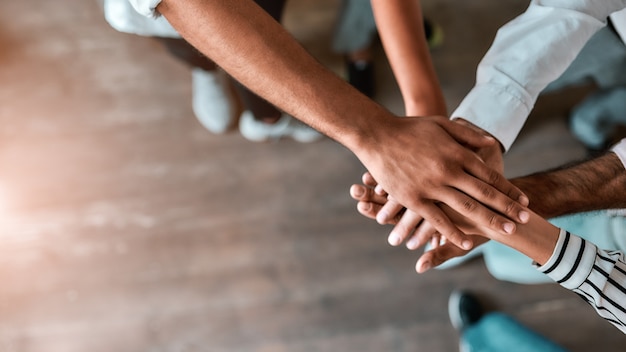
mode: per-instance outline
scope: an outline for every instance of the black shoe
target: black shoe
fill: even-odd
[[[370,61],[358,61],[354,62],[348,61],[346,63],[349,83],[363,94],[370,98],[374,97],[375,83],[374,63]]]
[[[480,320],[484,313],[483,307],[475,296],[468,292],[460,290],[458,291],[453,291],[450,296],[448,304],[449,316],[452,324],[456,330],[461,331],[474,324]]]

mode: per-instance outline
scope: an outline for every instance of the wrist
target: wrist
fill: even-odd
[[[447,108],[445,102],[442,97],[428,97],[420,96],[418,97],[414,97],[409,99],[405,99],[405,114],[408,116],[448,116]]]
[[[531,212],[529,222],[525,224],[518,224],[518,228],[514,234],[508,235],[494,234],[493,239],[518,251],[529,257],[541,265],[545,264],[550,258],[556,246],[559,237],[560,229],[550,223],[535,213]]]
[[[362,119],[358,119],[344,132],[340,132],[338,141],[355,154],[367,168],[367,160],[369,160],[375,155],[380,154],[381,148],[395,133],[394,124],[400,118],[381,108],[380,111],[361,114]]]
[[[505,149],[501,142],[500,141],[496,136],[472,122],[463,118],[459,117],[454,118],[454,116],[451,120],[453,121],[472,128],[480,133],[493,138],[497,141],[497,145],[499,149],[500,154],[504,153]]]
[[[557,195],[554,190],[559,190],[556,192],[561,192],[563,191],[554,181],[549,178],[543,178],[540,174],[531,176],[516,178],[510,180],[510,182],[521,190],[529,198],[529,208],[543,218],[550,218],[562,215],[558,213],[558,209],[563,209],[554,205]]]

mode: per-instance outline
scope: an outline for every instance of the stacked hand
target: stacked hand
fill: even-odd
[[[458,138],[471,131],[482,137],[483,134],[462,121],[453,122],[446,119],[447,124],[442,124],[443,130],[452,134],[442,137],[437,145],[426,146],[412,154],[422,157],[412,180],[413,184],[423,185],[422,196],[417,203],[427,204],[422,209],[402,206],[403,202],[411,201],[415,204],[414,199],[407,200],[406,194],[401,201],[396,196],[387,193],[368,171],[364,174],[362,180],[363,184],[351,186],[351,195],[358,203],[357,208],[360,213],[368,218],[375,219],[381,224],[394,224],[388,238],[390,244],[396,246],[404,242],[409,249],[418,249],[430,241],[432,249],[424,253],[417,263],[416,271],[423,272],[452,258],[464,255],[474,246],[487,242],[487,237],[470,235],[491,233],[510,234],[515,231],[515,224],[508,219],[524,223],[528,220],[529,214],[522,206],[526,206],[528,201],[517,188],[513,187],[501,174],[503,170],[502,155],[498,143],[479,143],[466,137]],[[446,220],[433,223],[429,217],[434,214],[439,217],[443,216]],[[481,180],[477,175],[490,175],[486,180]],[[407,118],[406,120],[420,120],[433,118]],[[508,197],[499,191],[506,190]],[[433,141],[431,137],[424,141]],[[447,171],[441,169],[442,164]],[[438,124],[443,121],[435,120]],[[520,202],[513,201],[510,197]]]

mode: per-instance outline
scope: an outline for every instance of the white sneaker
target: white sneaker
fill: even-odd
[[[277,122],[273,124],[267,124],[256,120],[251,112],[247,110],[242,113],[239,122],[239,128],[241,133],[246,139],[257,142],[272,140],[277,140],[283,137],[290,137],[299,142],[304,143],[315,142],[324,136],[312,128],[284,113]]]
[[[229,90],[228,79],[225,73],[218,69],[214,71],[207,71],[195,67],[192,71],[192,102],[193,110],[199,122],[212,133],[219,134],[225,133],[232,125],[236,116],[234,98]]]

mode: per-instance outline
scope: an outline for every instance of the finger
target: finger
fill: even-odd
[[[529,200],[527,196],[518,188],[506,179],[502,174],[486,165],[478,159],[474,158],[470,159],[466,159],[466,163],[465,168],[467,172],[479,179],[496,190],[497,194],[501,194],[510,200],[517,202],[522,206],[528,206]],[[500,208],[492,207],[496,210],[502,212]]]
[[[352,198],[358,201],[369,202],[375,203],[381,206],[387,203],[387,198],[383,196],[377,195],[372,188],[363,185],[357,184],[353,184],[350,189],[350,194]]]
[[[452,189],[440,192],[441,202],[448,206],[461,215],[471,219],[480,227],[494,231],[501,234],[511,234],[515,232],[516,228],[516,224],[512,221],[500,214],[488,208],[475,199],[461,192]]]
[[[428,222],[445,238],[452,243],[464,249],[468,250],[472,248],[472,240],[456,227],[439,207],[432,203],[423,203],[418,211],[424,218]]]
[[[453,121],[449,120],[441,122],[442,127],[459,143],[468,145],[472,147],[479,148],[487,147],[492,145],[497,142],[494,138],[484,133],[479,132],[477,130]]]
[[[521,191],[516,191],[509,188],[508,193],[501,192],[499,188],[506,187],[505,183],[510,183],[503,176],[494,170],[490,169],[483,164],[478,162],[481,165],[475,166],[475,170],[468,170],[470,173],[479,178],[465,178],[458,183],[455,187],[461,189],[469,196],[473,198],[497,212],[504,215],[509,219],[521,223],[526,223],[530,215],[520,201],[524,201]],[[484,173],[480,175],[481,169]],[[517,190],[517,187],[511,186]],[[525,201],[527,204],[527,197]]]
[[[405,208],[399,203],[391,198],[387,197],[387,201],[377,214],[376,219],[379,224],[395,224],[399,222],[401,218],[404,213]],[[376,196],[381,197],[380,194]]]
[[[401,217],[390,233],[388,237],[388,241],[392,246],[396,246],[404,242],[407,238],[411,237],[413,233],[423,218],[418,214],[411,211],[406,211]]]
[[[370,219],[375,220],[376,220],[376,215],[380,210],[381,206],[375,203],[367,202],[358,202],[357,205],[357,209],[360,214]]]
[[[387,195],[387,193],[383,188],[380,184],[376,185],[374,189],[376,194],[382,195],[385,196]]]
[[[435,233],[431,238],[430,242],[431,246],[432,249],[437,248],[441,245],[442,245],[441,241],[441,237],[437,234],[439,233]]]
[[[416,264],[416,271],[419,273],[423,273],[447,261],[447,260],[467,254],[469,251],[460,248],[448,242],[438,247],[428,251],[424,252],[422,256],[419,259]]]
[[[371,187],[374,188],[374,192],[380,195],[386,196],[387,194],[381,185],[380,186],[369,171],[366,171],[361,178],[363,182],[363,184]]]
[[[376,187],[378,183],[377,182],[371,174],[372,173],[366,172],[362,175],[362,180],[363,184],[364,184],[371,187]]]
[[[409,240],[406,245],[409,250],[414,250],[423,246],[427,243],[435,238],[438,240],[436,246],[440,245],[438,243],[440,236],[433,226],[429,223],[424,221],[417,229],[414,234]]]

